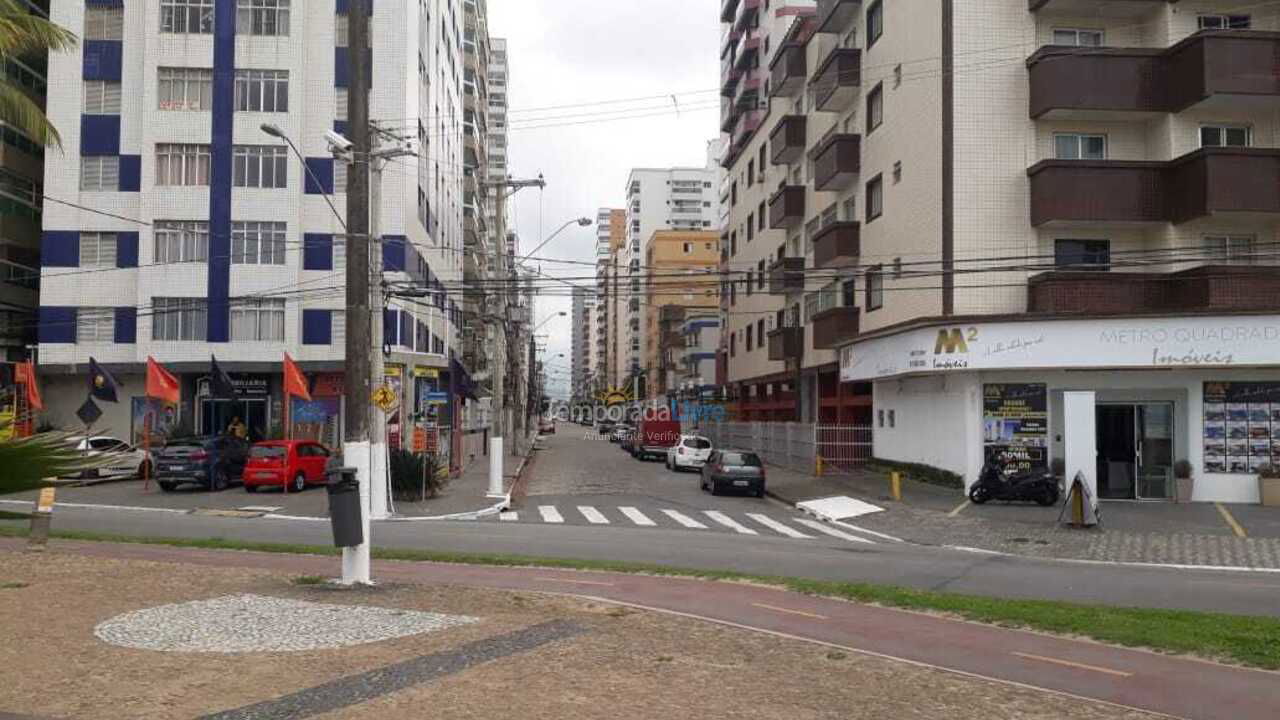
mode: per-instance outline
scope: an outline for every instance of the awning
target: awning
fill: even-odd
[[[456,384],[457,392],[461,394],[464,398],[471,400],[478,400],[478,397],[475,385],[469,373],[456,359],[451,359],[450,364],[450,371],[452,375],[456,380]]]

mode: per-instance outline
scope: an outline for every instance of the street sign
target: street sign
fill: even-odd
[[[447,405],[449,402],[449,394],[446,392],[428,392],[426,397],[428,405]]]
[[[384,412],[388,412],[395,408],[398,404],[398,400],[394,391],[388,385],[382,385],[375,390],[372,395],[372,400],[374,404]]]

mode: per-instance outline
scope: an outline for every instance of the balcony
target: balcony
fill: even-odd
[[[815,106],[817,110],[827,112],[842,112],[848,110],[856,100],[861,82],[861,49],[835,47],[818,68],[811,83],[815,89]]]
[[[805,186],[799,185],[789,185],[781,188],[770,197],[769,204],[769,228],[774,229],[789,229],[800,225],[803,221],[805,206]]]
[[[1041,48],[1027,60],[1030,86],[1030,117],[1035,118],[1074,117],[1084,114],[1104,112],[1158,113],[1181,112],[1195,105],[1210,110],[1233,101],[1255,103],[1270,101],[1273,109],[1280,98],[1280,75],[1275,70],[1276,57],[1280,55],[1280,33],[1242,30],[1201,31],[1169,48],[1099,48],[1083,54],[1075,47],[1049,46]]]
[[[802,91],[807,75],[807,56],[805,44],[789,43],[779,48],[770,64],[771,78],[771,97],[793,97]]]
[[[1169,0],[1028,0],[1028,11],[1033,12],[1044,10],[1079,17],[1092,17],[1104,15],[1110,18],[1133,18],[1140,17],[1166,4]]]
[[[854,184],[860,171],[861,151],[861,136],[856,134],[834,134],[829,137],[815,150],[814,161],[814,188],[818,191],[834,191],[845,190]]]
[[[761,37],[757,34],[753,34],[746,37],[742,42],[740,46],[740,51],[733,63],[733,67],[744,72],[752,69],[757,66],[762,42]]]
[[[728,23],[732,22],[736,14],[739,3],[739,0],[723,0],[721,12],[720,21],[724,23]]]
[[[1280,309],[1280,268],[1242,265],[1206,265],[1172,273],[1091,272],[1087,271],[1050,271],[1033,276],[1028,282],[1028,313],[1099,315],[1131,315],[1176,312],[1242,312]]]
[[[836,307],[814,314],[811,319],[814,349],[835,349],[850,342],[858,336],[860,325],[860,309],[856,307]]]
[[[822,269],[853,266],[858,264],[860,257],[860,223],[855,221],[831,223],[818,232],[812,239],[814,259],[814,267]]]
[[[768,359],[772,361],[802,360],[804,351],[804,327],[783,327],[770,331],[767,335]]]
[[[817,11],[818,26],[815,32],[842,35],[847,32],[857,21],[860,13],[861,5],[860,0],[818,0]]]
[[[1218,213],[1234,215],[1280,213],[1280,148],[1203,148],[1167,162],[1043,160],[1029,168],[1032,224],[1098,222],[1139,223],[1183,222]]]
[[[783,295],[803,292],[805,288],[805,259],[801,257],[785,257],[769,265],[768,276],[768,293],[774,295]]]
[[[777,165],[793,163],[803,156],[806,143],[807,116],[802,115],[786,115],[780,118],[770,135],[769,141],[772,164]]]
[[[734,28],[741,31],[756,25],[759,15],[759,11],[762,4],[762,0],[740,0],[740,6],[733,24]]]

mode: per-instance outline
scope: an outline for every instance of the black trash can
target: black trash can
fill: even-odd
[[[357,471],[353,468],[336,468],[327,470],[329,481],[327,486],[330,516],[335,547],[354,547],[364,543]]]

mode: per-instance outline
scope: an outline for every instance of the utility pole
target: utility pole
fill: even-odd
[[[361,546],[343,549],[343,582],[370,584],[370,496],[373,479],[371,469],[372,357],[381,350],[375,349],[372,324],[371,283],[371,239],[369,233],[370,128],[369,124],[368,5],[366,0],[348,3],[349,25],[348,126],[353,134],[351,151],[353,159],[348,175],[347,202],[346,302],[347,306],[344,393],[346,416],[344,432],[344,465],[356,468],[359,482],[364,541]]]

